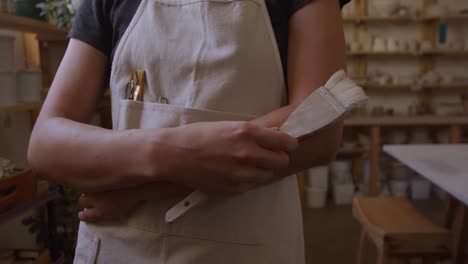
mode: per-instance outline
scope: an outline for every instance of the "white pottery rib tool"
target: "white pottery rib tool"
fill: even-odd
[[[328,80],[326,84],[315,91],[311,94],[293,111],[285,122],[281,127],[280,130],[299,139],[302,139],[313,134],[322,128],[342,118],[347,112],[366,101],[367,97],[362,88],[357,85],[347,77],[345,72],[342,70],[337,72]],[[173,207],[166,213],[165,218],[166,222],[171,223],[186,213],[192,208],[203,201],[207,200],[208,196],[200,191],[195,191]]]

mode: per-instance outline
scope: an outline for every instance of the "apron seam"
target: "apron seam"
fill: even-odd
[[[146,229],[140,226],[130,225],[128,227],[135,230],[140,231],[148,232],[149,233],[161,235],[164,238],[163,243],[163,250],[164,248],[165,244],[167,238],[171,237],[182,238],[211,242],[218,243],[234,245],[250,247],[261,247],[265,245],[262,243],[254,243],[230,241],[223,240],[217,239],[206,238],[193,235],[178,234],[174,234],[169,232],[158,232],[150,229]]]
[[[207,37],[207,24],[204,18],[205,17],[206,9],[201,15],[202,11],[202,6],[200,6],[200,18],[203,29],[202,42],[199,50],[197,55],[195,67],[194,66],[193,81],[194,85],[193,90],[190,96],[190,98],[187,98],[188,102],[187,101],[185,102],[186,106],[191,105],[193,105],[193,103],[196,99],[198,96],[200,88],[200,81],[198,77],[200,75],[202,75],[201,70],[202,70],[200,66],[200,61],[204,55],[206,48],[207,43],[206,39]]]
[[[275,62],[281,82],[284,90],[287,87],[285,78],[284,77],[284,69],[282,63],[278,45],[271,21],[266,5],[265,0],[261,0],[263,4],[262,5],[261,9],[264,17],[264,23],[263,23],[267,31],[270,41],[275,58]]]
[[[113,82],[118,70],[116,66],[119,65],[119,62],[121,58],[121,53],[122,53],[125,46],[126,45],[131,34],[137,25],[143,14],[144,7],[147,5],[147,0],[143,0],[140,7],[131,23],[124,34],[119,44],[118,50],[117,51],[114,57],[114,61],[112,62],[113,68],[114,69],[111,74],[111,82],[112,80]],[[121,97],[123,89],[117,87],[119,95],[119,99]]]
[[[190,2],[182,3],[181,4],[179,0],[178,3],[170,3],[157,0],[154,1],[159,5],[164,6],[183,6],[190,5],[198,3],[212,2],[217,3],[224,3],[243,2],[250,2],[258,6],[259,8],[262,5],[257,2],[252,0],[231,0],[227,1],[207,0],[191,0],[193,1],[188,0],[186,0]]]
[[[117,83],[115,80],[116,77],[122,70],[118,67],[121,56],[125,46],[131,34],[141,18],[144,12],[143,13],[144,8],[147,4],[147,0],[142,0],[138,9],[118,45],[111,65],[112,65],[110,80],[110,84]],[[113,116],[112,118],[112,122],[115,127],[119,127],[120,117],[120,102],[114,103],[116,102],[111,102],[111,112]],[[123,95],[124,88],[120,87],[115,87],[115,90],[111,85],[111,98],[115,98],[122,99]],[[114,113],[118,113],[114,116]]]

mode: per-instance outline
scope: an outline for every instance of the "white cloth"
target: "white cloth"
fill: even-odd
[[[112,109],[114,129],[120,129],[174,127],[199,121],[249,120],[278,108],[286,103],[286,90],[279,53],[264,0],[143,0],[116,51],[111,75]],[[96,225],[81,223],[75,263],[156,263],[173,264],[256,263],[275,264],[304,263],[304,247],[301,211],[296,178],[292,176],[279,182],[262,187],[234,197],[215,197],[194,209],[173,224],[167,224],[164,220],[165,212],[184,197],[144,202],[127,220],[104,225]],[[130,79],[130,71],[143,68],[146,72],[148,87],[144,93],[144,102],[125,100],[125,88]],[[157,103],[160,96],[167,98],[170,104]]]

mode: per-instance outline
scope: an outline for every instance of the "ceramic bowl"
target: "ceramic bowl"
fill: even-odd
[[[386,17],[392,15],[394,11],[398,8],[398,3],[394,1],[386,0],[382,0],[384,1],[373,2],[373,5],[378,15]]]

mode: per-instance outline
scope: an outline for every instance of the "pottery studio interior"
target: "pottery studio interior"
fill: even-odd
[[[0,264],[50,263],[281,264],[317,264],[468,263],[468,0],[0,0]]]

